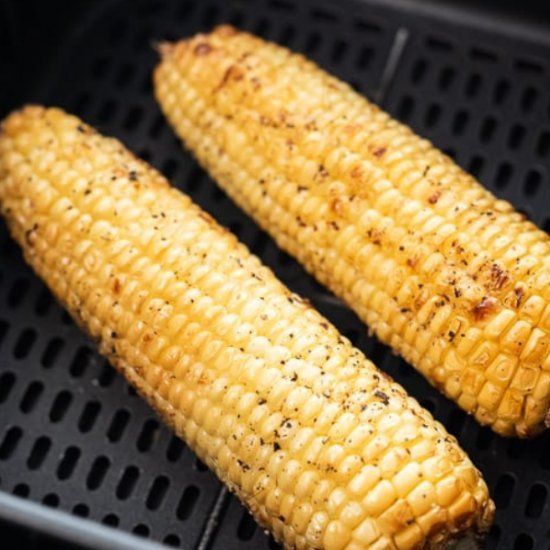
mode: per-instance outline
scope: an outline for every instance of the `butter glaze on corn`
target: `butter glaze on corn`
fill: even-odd
[[[221,27],[209,34],[161,47],[162,61],[155,73],[155,92],[162,108],[181,138],[229,195],[275,238],[278,244],[301,261],[309,271],[346,301],[383,342],[387,343],[463,409],[501,434],[525,437],[539,433],[550,420],[550,238],[505,202],[498,200],[440,151],[300,55],[229,27]]]
[[[483,479],[452,436],[396,384],[383,374],[302,299],[288,291],[255,256],[148,165],[135,158],[116,140],[102,137],[78,119],[54,108],[28,107],[5,120],[0,137],[0,206],[11,232],[24,251],[25,258],[83,328],[99,343],[100,349],[198,455],[250,509],[258,521],[288,547],[334,550],[438,548],[451,538],[487,530],[494,510]]]

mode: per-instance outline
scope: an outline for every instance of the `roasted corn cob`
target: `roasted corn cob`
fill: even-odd
[[[354,309],[380,339],[406,359],[434,385],[483,423],[504,435],[532,436],[550,424],[550,238],[507,204],[492,195],[441,152],[349,88],[301,56],[225,25],[208,34],[160,47],[162,60],[155,73],[155,90],[159,103],[175,130],[224,190],[291,254]]]
[[[397,385],[379,371],[304,300],[288,291],[243,245],[145,163],[135,158],[116,140],[103,137],[75,117],[58,110],[32,106],[15,113],[4,121],[0,138],[0,205],[10,230],[23,249],[25,258],[110,360],[226,485],[246,504],[260,524],[270,529],[286,547],[340,549],[440,548],[447,540],[488,529],[494,510],[483,479],[451,435]]]

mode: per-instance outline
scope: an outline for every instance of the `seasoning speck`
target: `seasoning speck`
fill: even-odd
[[[376,390],[374,393],[375,396],[382,400],[382,401],[384,405],[388,405],[389,403],[389,399],[388,395],[383,392],[379,390]]]

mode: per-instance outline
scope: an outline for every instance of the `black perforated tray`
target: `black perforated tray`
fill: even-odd
[[[227,21],[306,53],[438,144],[497,194],[508,199],[546,230],[550,230],[550,33],[506,19],[400,0],[299,1],[284,0],[135,1],[87,2],[72,31],[61,38],[58,56],[44,75],[25,90],[19,100],[61,105],[107,133],[121,138],[128,147],[153,164],[250,246],[292,289],[307,296],[376,363],[397,379],[456,436],[486,477],[498,507],[496,523],[488,539],[488,548],[524,550],[550,548],[550,434],[530,442],[503,439],[478,425],[428,385],[417,373],[370,338],[357,318],[319,286],[227,199],[182,149],[162,117],[151,95],[151,71],[157,59],[151,45],[154,40],[178,38]],[[248,549],[277,548],[195,457],[159,423],[151,411],[93,350],[90,344],[26,266],[2,223],[0,227],[0,520],[1,548],[46,548],[44,533],[57,537],[50,548],[62,548],[60,539],[93,548],[151,548],[145,538],[186,549]],[[101,523],[144,538],[133,540],[98,528]],[[43,507],[57,508],[97,523],[75,520]],[[3,64],[3,71],[15,70],[15,65]]]

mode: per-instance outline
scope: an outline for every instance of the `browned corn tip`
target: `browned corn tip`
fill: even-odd
[[[162,61],[155,70],[155,92],[163,110],[181,138],[228,194],[304,266],[350,305],[378,337],[415,366],[433,384],[483,424],[504,435],[533,436],[547,427],[550,407],[550,263],[550,239],[504,201],[497,199],[432,145],[301,56],[246,33],[223,27],[174,44],[178,54]]]

